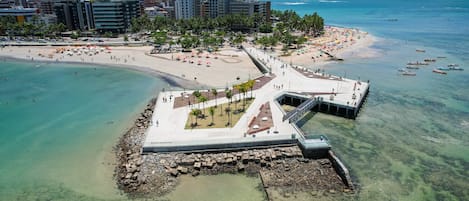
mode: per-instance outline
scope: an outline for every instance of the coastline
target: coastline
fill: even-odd
[[[83,52],[83,56],[75,51],[75,55],[68,50],[84,48],[84,46],[71,46],[60,47],[42,46],[6,46],[0,49],[0,58],[5,58],[28,62],[55,63],[86,65],[115,68],[123,68],[149,74],[163,79],[173,85],[185,88],[208,88],[212,87],[223,88],[262,75],[258,68],[254,65],[248,55],[243,51],[228,47],[222,48],[219,52],[213,53],[203,52],[194,57],[195,52],[189,53],[181,53],[149,54],[152,47],[148,46],[139,47],[117,46],[103,52],[88,55]],[[280,56],[281,60],[306,67],[322,67],[337,58],[348,58],[352,57],[367,58],[378,55],[369,48],[377,41],[376,37],[357,29],[327,26],[327,36],[311,39],[299,49],[291,51],[291,56]],[[332,58],[319,52],[324,48],[331,51]],[[280,47],[276,47],[272,55],[277,57],[281,52]],[[341,39],[344,32],[351,35]],[[58,49],[68,49],[67,54],[62,50],[59,54]],[[90,50],[99,47],[90,46]],[[251,45],[245,42],[246,47]],[[331,41],[337,42],[332,45]],[[217,79],[213,79],[216,75]]]
[[[137,65],[117,63],[116,64],[84,61],[57,61],[45,59],[36,59],[33,61],[23,58],[2,55],[0,58],[22,61],[27,62],[54,64],[75,64],[89,67],[93,66],[111,68],[120,68],[127,69],[143,73],[148,73],[153,76],[163,79],[172,85],[188,88],[202,87],[209,86],[193,81],[189,80],[173,74],[142,65]],[[126,186],[124,191],[128,193],[131,196],[138,196],[142,194],[150,193],[152,191],[146,191],[149,189],[153,189],[155,188],[141,189],[132,184],[148,184],[149,179],[140,180],[139,174],[135,175],[135,169],[141,166],[144,166],[146,161],[150,161],[156,163],[160,160],[159,155],[146,156],[150,159],[142,160],[141,156],[134,155],[140,151],[136,150],[132,150],[129,155],[127,151],[117,152],[118,160],[121,160],[116,167],[116,174],[119,186]],[[136,132],[141,132],[142,128],[144,136],[145,127],[143,119],[138,119],[139,123],[142,123],[143,127],[137,124],[133,127],[129,129],[119,141],[119,145],[117,145],[116,150],[123,144],[122,139],[129,145],[138,148],[142,142],[132,136]],[[171,174],[163,164],[158,166],[160,173],[161,173],[157,179],[163,179],[165,185],[161,186],[161,191],[153,192],[159,194],[165,194],[174,188],[179,181],[167,173]],[[298,159],[302,157],[285,160],[282,164],[286,162],[295,165],[305,163],[309,163]],[[222,169],[214,172],[203,173],[206,174],[233,173],[233,169],[226,170]],[[170,154],[166,155],[164,157],[171,158],[177,155]],[[128,182],[128,179],[132,179],[132,181],[136,181],[136,183]],[[153,175],[152,171],[145,173]],[[133,161],[131,165],[129,165],[129,160]],[[133,173],[129,176],[129,170]],[[177,174],[180,174],[180,170],[177,170]],[[332,189],[334,193],[338,189]],[[160,183],[152,185],[162,185]],[[121,174],[124,172],[123,167],[125,170],[125,174]],[[350,48],[354,48],[353,44]],[[260,162],[258,166],[262,166]],[[162,180],[154,180],[160,182]],[[350,191],[342,191],[346,193]],[[209,75],[214,77],[214,74]],[[283,186],[287,187],[288,185]]]
[[[193,81],[189,80],[167,73],[143,66],[132,65],[124,64],[107,64],[86,62],[68,61],[54,61],[38,60],[32,61],[27,59],[14,57],[10,56],[0,55],[0,60],[5,61],[9,61],[9,60],[13,61],[30,63],[51,64],[60,64],[75,65],[79,65],[80,67],[93,68],[97,67],[102,68],[119,68],[133,71],[151,76],[157,78],[162,79],[167,82],[173,87],[186,88],[206,88],[209,86]]]
[[[242,51],[231,48],[225,48],[216,54],[211,54],[209,59],[208,53],[203,53],[204,59],[199,54],[198,58],[186,53],[159,54],[156,56],[149,54],[153,48],[149,46],[139,47],[118,46],[103,52],[104,47],[86,46],[80,46],[52,47],[46,46],[42,47],[30,46],[26,47],[22,46],[6,46],[0,49],[0,57],[15,59],[20,59],[26,61],[53,63],[64,63],[94,65],[110,67],[122,67],[146,73],[161,75],[162,74],[164,78],[169,77],[177,78],[181,80],[186,80],[189,84],[182,86],[201,87],[199,88],[216,87],[221,88],[262,75],[255,65],[253,65],[249,57]],[[188,62],[177,59],[180,57],[189,57]],[[214,75],[221,79],[213,79]],[[93,54],[89,53],[84,53],[93,51]],[[67,52],[62,50],[67,48]],[[221,58],[213,58],[216,56]],[[208,54],[206,59],[205,54]],[[204,63],[207,62],[207,67]]]

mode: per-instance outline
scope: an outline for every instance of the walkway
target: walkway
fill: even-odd
[[[174,100],[180,98],[183,91],[168,91],[160,93],[155,107],[153,119],[153,125],[148,129],[144,146],[144,151],[178,150],[178,147],[193,147],[193,149],[201,149],[205,147],[212,147],[218,145],[221,147],[228,147],[228,145],[238,145],[243,144],[247,146],[254,145],[266,145],[296,141],[293,136],[300,135],[297,129],[287,121],[283,121],[284,112],[275,102],[275,98],[281,94],[286,92],[290,92],[308,94],[320,94],[315,96],[336,104],[353,106],[354,102],[360,102],[363,95],[368,88],[368,84],[363,82],[358,85],[356,80],[344,79],[339,81],[326,79],[317,79],[306,77],[288,65],[275,58],[268,55],[261,51],[251,47],[246,47],[247,51],[269,67],[274,75],[272,80],[259,87],[252,92],[255,99],[245,113],[234,127],[230,128],[196,129],[184,129],[189,114],[192,108],[197,107],[197,104],[177,106],[176,108]],[[250,121],[257,116],[262,105],[269,105],[272,116],[272,127],[263,131],[257,132],[256,135],[247,135]],[[217,104],[227,103],[229,101],[225,97],[218,95]],[[205,103],[206,108],[216,105],[214,98]],[[330,92],[334,92],[333,100],[331,100]],[[308,102],[305,110],[311,106]],[[190,94],[193,92],[185,90],[186,93]],[[163,103],[163,98],[169,100]],[[174,98],[169,99],[170,95]]]

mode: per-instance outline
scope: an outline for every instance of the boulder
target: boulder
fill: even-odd
[[[171,176],[177,177],[179,173],[177,169],[170,169],[169,172]]]
[[[198,171],[193,171],[192,173],[192,177],[193,175],[194,177],[199,175],[201,173]]]
[[[195,162],[194,165],[194,169],[199,170],[200,170],[201,166],[201,163],[199,162]]]

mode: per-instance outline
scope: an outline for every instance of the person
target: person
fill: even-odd
[[[156,127],[158,127],[159,123],[158,119],[157,121],[156,119]]]

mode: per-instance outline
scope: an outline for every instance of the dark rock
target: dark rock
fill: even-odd
[[[193,175],[194,177],[199,175],[201,173],[198,171],[193,171],[192,173],[192,177]]]
[[[170,169],[169,172],[171,176],[177,177],[179,173],[177,169]]]
[[[243,164],[239,164],[237,168],[239,172],[240,171],[244,171],[245,167]]]

